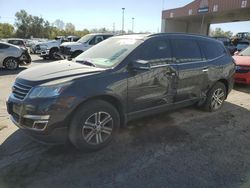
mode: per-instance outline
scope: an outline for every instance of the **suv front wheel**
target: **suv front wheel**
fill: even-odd
[[[102,148],[109,143],[112,139],[116,131],[120,124],[119,114],[115,108],[110,104],[104,101],[100,100],[95,100],[86,103],[79,108],[74,116],[69,129],[69,136],[70,140],[75,147],[81,150],[97,150]]]
[[[207,111],[211,112],[219,110],[222,107],[227,95],[226,90],[225,84],[224,84],[221,82],[217,82],[209,91],[207,95],[207,98],[204,104],[204,109]]]

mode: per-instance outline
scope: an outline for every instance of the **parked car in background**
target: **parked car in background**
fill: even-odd
[[[250,40],[250,32],[240,32],[236,34],[236,37],[240,40]]]
[[[129,120],[170,110],[196,104],[211,112],[219,110],[233,87],[233,78],[235,67],[233,59],[221,42],[207,37],[188,34],[154,34],[152,35],[127,35],[112,37],[100,43],[81,54],[71,61],[63,60],[22,71],[17,77],[14,84],[12,93],[7,102],[7,108],[13,122],[24,131],[36,139],[51,143],[63,143],[69,140],[79,149],[97,150],[108,144],[112,139],[119,127],[125,125]]]
[[[7,38],[9,39],[4,39],[5,42],[15,45],[21,47],[26,48],[25,40],[24,39],[14,38]]]
[[[35,38],[31,40],[29,40],[33,42],[30,42],[30,53],[35,54],[40,54],[41,52],[40,44],[45,43],[49,40],[48,39],[40,38]]]
[[[79,40],[81,38],[77,36],[67,36],[67,42],[75,42]]]
[[[41,43],[35,43],[37,44],[33,44],[30,48],[30,53],[35,54],[40,54],[41,53],[41,49],[40,44],[43,44]]]
[[[250,42],[246,41],[241,41],[243,42],[238,42],[237,46],[236,47],[237,51],[239,52],[246,48],[250,45]]]
[[[59,52],[59,48],[62,43],[68,40],[63,36],[58,36],[60,37],[56,37],[55,40],[49,41],[42,43],[39,44],[40,50],[40,56],[44,59],[48,59],[46,58],[53,59],[57,59],[57,55],[55,55]]]
[[[60,52],[64,57],[69,56],[73,58],[77,56],[88,49],[102,41],[108,38],[113,36],[113,34],[109,34],[101,33],[101,34],[96,33],[94,34],[88,34],[79,39],[77,42],[66,42],[60,45]]]
[[[233,55],[237,50],[236,46],[233,45],[230,39],[230,38],[222,36],[221,37],[217,36],[218,37],[212,37],[222,42],[226,48],[227,48],[231,55]]]
[[[20,64],[21,65],[29,65],[31,62],[31,58],[26,48],[16,46],[9,43],[4,42],[0,42],[0,68],[4,67],[5,68],[9,70],[13,70],[18,68]]]
[[[236,46],[239,42],[250,41],[250,32],[240,32],[238,33],[234,36],[232,38],[232,43]]]
[[[250,84],[250,45],[249,47],[239,53],[233,57],[235,60],[237,66],[236,67],[236,72],[234,76],[235,80],[236,83],[249,84]]]

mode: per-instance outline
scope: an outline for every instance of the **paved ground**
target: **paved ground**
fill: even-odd
[[[183,109],[170,113],[165,113],[131,122],[127,128],[122,129],[113,143],[103,150],[93,153],[85,153],[76,151],[70,146],[43,146],[32,141],[9,121],[4,104],[10,90],[11,84],[14,80],[16,73],[0,70],[0,145],[0,188],[39,187],[109,187],[159,187],[182,188],[250,188],[250,87],[244,86],[236,86],[234,91],[230,95],[222,110],[215,113],[206,113],[192,107]],[[36,60],[33,66],[40,64],[42,60]]]

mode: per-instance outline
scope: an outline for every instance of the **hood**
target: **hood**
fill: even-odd
[[[50,44],[55,44],[53,43],[59,44],[60,42],[61,41],[53,40],[49,40],[51,41],[44,42],[39,44],[40,46]]]
[[[233,56],[234,60],[235,58],[236,65],[246,66],[250,66],[250,56]]]
[[[77,42],[65,42],[60,45],[61,46],[65,47],[68,46],[70,47],[71,46],[84,46],[84,44]]]
[[[84,65],[82,64],[71,61],[65,60],[61,60],[63,61],[58,61],[51,63],[43,65],[39,65],[21,72],[22,73],[18,74],[17,79],[34,82],[43,82],[52,81],[57,79],[61,79],[71,77],[76,77],[86,75],[95,74],[105,70],[105,69],[98,68]]]

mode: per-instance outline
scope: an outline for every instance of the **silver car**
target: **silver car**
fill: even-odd
[[[31,63],[31,58],[29,54],[28,53],[27,49],[20,47],[4,42],[0,42],[0,68],[4,67],[5,68],[11,70],[17,69],[19,66],[20,65],[27,65]]]

